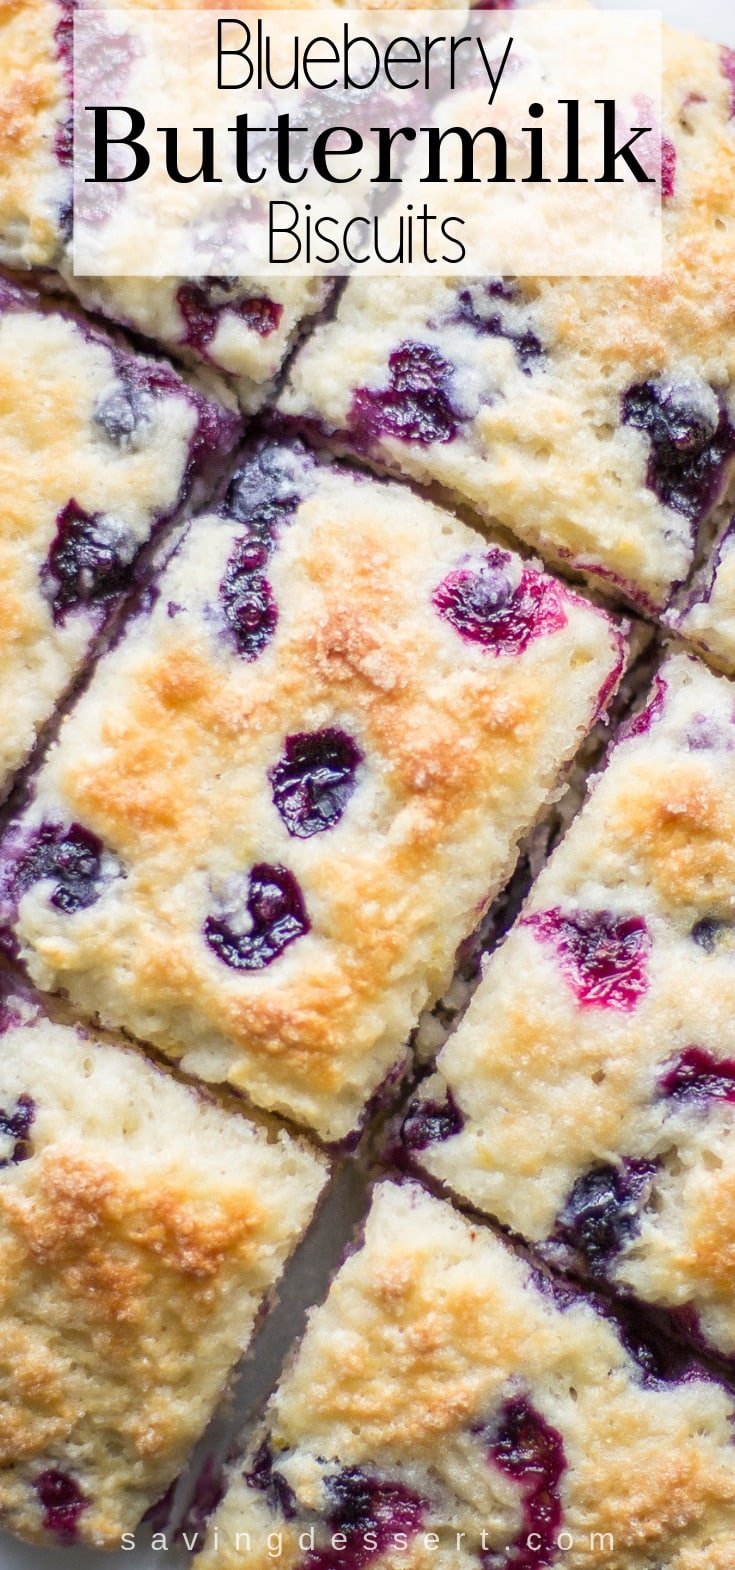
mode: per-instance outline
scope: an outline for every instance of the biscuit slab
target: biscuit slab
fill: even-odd
[[[384,1185],[375,1194],[362,1245],[342,1266],[323,1305],[313,1310],[300,1348],[270,1402],[251,1448],[231,1468],[227,1494],[211,1522],[199,1570],[234,1570],[243,1563],[265,1570],[277,1548],[284,1570],[358,1570],[399,1565],[407,1570],[567,1566],[572,1570],[603,1564],[606,1570],[729,1570],[735,1529],[735,1457],[732,1446],[733,1398],[717,1381],[658,1352],[604,1314],[603,1306],[537,1275],[490,1231],[470,1224],[415,1185]]]
[[[37,733],[83,663],[94,639],[134,579],[136,557],[153,532],[180,509],[196,479],[233,446],[241,425],[232,411],[185,383],[171,368],[128,351],[64,311],[43,305],[36,295],[0,279],[0,681],[5,702],[0,742],[0,798],[31,749]]]
[[[295,1244],[308,1224],[326,1175],[323,1160],[290,1136],[255,1124],[176,1080],[131,1049],[45,1018],[24,1001],[3,998],[0,1048],[0,1522],[22,1536],[47,1545],[115,1547],[177,1475],[204,1427]]]
[[[735,1356],[735,948],[733,918],[735,907],[735,687],[683,654],[663,665],[649,703],[617,745],[576,821],[538,879],[513,930],[492,958],[461,1026],[442,1051],[435,1074],[409,1112],[402,1135],[409,1154],[428,1173],[540,1247],[553,1262],[590,1275],[661,1310],[674,1330],[731,1359]]]
[[[440,484],[485,519],[503,523],[553,563],[572,568],[651,611],[659,612],[692,569],[697,536],[731,484],[735,439],[732,238],[729,215],[735,198],[735,132],[732,53],[668,29],[665,34],[663,161],[664,274],[656,278],[456,280],[407,277],[349,281],[333,320],[317,328],[295,359],[279,404],[297,425],[317,431],[379,466],[428,484]]]
[[[383,1082],[406,1060],[407,1039],[422,1008],[440,995],[451,977],[455,953],[512,869],[519,841],[555,787],[561,770],[610,698],[623,664],[622,633],[598,607],[407,490],[322,462],[301,445],[259,443],[233,478],[221,514],[198,518],[158,584],[154,606],[129,624],[124,641],[103,660],[37,777],[28,811],[6,834],[2,856],[2,919],[6,935],[43,989],[63,989],[84,1012],[123,1026],[210,1081],[229,1081],[262,1106],[291,1114],[332,1142],[349,1135]]]

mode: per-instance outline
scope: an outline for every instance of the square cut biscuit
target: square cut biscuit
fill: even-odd
[[[260,1126],[184,1084],[131,1049],[43,1017],[31,1005],[12,996],[2,1001],[0,1052],[0,1522],[26,1538],[47,1544],[115,1546],[171,1484],[203,1429],[291,1252],[307,1225],[326,1177],[324,1160],[288,1134]]]
[[[571,567],[649,610],[660,610],[691,570],[698,534],[731,482],[735,449],[735,338],[732,332],[735,178],[735,53],[667,31],[664,95],[664,274],[653,278],[391,279],[349,281],[333,320],[317,328],[294,361],[280,403],[285,415],[377,464],[427,484],[438,483],[485,518],[505,525],[552,562]]]
[[[332,292],[330,280],[301,277],[269,280],[266,288],[258,278],[98,278],[75,276],[73,268],[72,145],[71,76],[74,0],[8,0],[0,12],[0,264],[14,268],[40,267],[57,269],[84,305],[163,344],[183,359],[210,365],[235,377],[242,402],[250,407],[261,401],[297,334],[302,320],[323,308]],[[182,9],[196,9],[191,0]]]
[[[210,1081],[229,1081],[260,1105],[293,1115],[333,1142],[349,1135],[382,1082],[403,1064],[417,1015],[449,984],[455,953],[513,868],[519,842],[616,685],[623,661],[623,636],[605,614],[526,562],[482,538],[411,491],[320,461],[302,446],[260,440],[232,479],[221,514],[198,518],[158,584],[155,605],[128,626],[124,641],[102,661],[35,781],[33,800],[3,840],[0,921],[39,985],[65,991],[84,1012],[123,1026]]]
[[[403,1125],[404,1148],[427,1173],[531,1241],[554,1263],[605,1281],[620,1292],[655,1306],[674,1331],[732,1360],[735,1354],[735,687],[683,654],[669,660],[658,675],[650,702],[619,741],[582,812],[538,879],[513,930],[491,960],[469,1010]]]
[[[43,305],[35,295],[0,279],[0,680],[5,701],[0,750],[0,797],[31,749],[34,739],[84,660],[95,637],[134,578],[136,556],[156,528],[180,509],[195,479],[233,446],[241,427],[235,413],[186,384],[171,368],[122,348],[68,313]]]
[[[324,1304],[312,1312],[302,1344],[270,1402],[251,1448],[231,1469],[227,1494],[211,1523],[197,1570],[266,1570],[276,1552],[284,1570],[356,1570],[400,1566],[408,1570],[530,1570],[564,1563],[568,1570],[655,1570],[731,1570],[735,1525],[734,1401],[723,1385],[651,1343],[633,1326],[620,1327],[601,1303],[538,1275],[490,1230],[472,1225],[415,1185],[378,1187],[361,1248],[341,1266]]]

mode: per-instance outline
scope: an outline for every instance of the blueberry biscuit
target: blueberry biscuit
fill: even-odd
[[[132,578],[136,556],[155,528],[179,508],[198,471],[233,445],[240,424],[232,412],[186,385],[172,369],[123,350],[68,314],[42,306],[36,297],[0,279],[0,672],[5,703],[0,750],[0,796],[29,751],[39,726],[46,720],[87,653],[92,641]]]
[[[415,1185],[385,1185],[376,1194],[361,1248],[342,1265],[324,1304],[312,1313],[301,1347],[273,1397],[254,1445],[231,1470],[227,1495],[211,1523],[199,1570],[234,1570],[244,1562],[262,1570],[274,1557],[289,1570],[360,1570],[367,1565],[498,1570],[530,1570],[563,1564],[571,1570],[655,1570],[730,1570],[735,1532],[735,1453],[732,1446],[733,1398],[721,1385],[638,1336],[633,1325],[618,1328],[595,1301],[549,1283],[488,1230],[472,1226]]]
[[[649,704],[619,743],[579,817],[541,875],[511,934],[492,958],[470,1008],[405,1122],[403,1136],[409,1154],[429,1173],[538,1245],[553,1262],[601,1279],[658,1307],[674,1329],[731,1358],[735,1356],[734,1265],[735,1235],[735,944],[732,937],[735,884],[735,689],[688,656],[676,656],[658,674]]]
[[[518,843],[616,684],[622,664],[622,637],[606,615],[539,570],[479,536],[410,491],[321,462],[301,446],[259,443],[233,478],[220,515],[197,519],[157,586],[156,604],[128,626],[124,641],[102,662],[38,776],[29,810],[7,833],[2,854],[2,921],[38,984],[63,990],[86,1012],[122,1025],[210,1080],[232,1082],[260,1104],[307,1121],[329,1140],[345,1138],[382,1082],[406,1057],[406,1039],[423,1005],[439,996],[451,976],[454,954],[512,868]]]
[[[68,285],[85,305],[160,342],[185,359],[213,366],[236,377],[242,401],[250,406],[260,401],[295,337],[301,320],[322,308],[330,296],[330,281],[316,278],[269,279],[267,289],[259,279],[211,277],[186,280],[167,278],[86,278],[74,275],[72,257],[72,126],[70,98],[74,0],[14,0],[0,14],[0,263],[13,267],[60,268]]]
[[[323,1160],[283,1132],[276,1134],[186,1087],[133,1051],[40,1017],[25,1001],[4,997],[0,1022],[0,1520],[21,1535],[46,1544],[115,1546],[174,1479],[207,1421],[293,1246],[307,1225],[326,1176]]]
[[[697,537],[728,486],[735,452],[735,350],[732,329],[732,210],[735,197],[735,123],[727,55],[704,42],[668,32],[663,135],[663,208],[665,275],[655,278],[472,280],[409,278],[350,281],[333,321],[317,329],[297,357],[280,403],[296,422],[324,432],[382,467],[446,488],[488,518],[501,521],[554,562],[568,565],[651,610],[661,609],[691,569]]]

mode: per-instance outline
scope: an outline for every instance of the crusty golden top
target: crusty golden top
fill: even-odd
[[[650,717],[617,745],[584,810],[538,880],[513,932],[493,958],[462,1025],[438,1059],[440,1074],[425,1087],[425,1100],[442,1103],[448,1085],[465,1124],[445,1141],[429,1145],[419,1156],[429,1171],[535,1241],[558,1236],[573,1189],[596,1166],[612,1163],[623,1175],[630,1162],[652,1162],[650,1179],[638,1196],[623,1181],[619,1213],[641,1211],[637,1224],[617,1232],[618,1251],[600,1245],[601,1256],[587,1261],[652,1302],[697,1310],[703,1334],[728,1354],[735,1348],[735,1127],[730,1089],[735,1057],[735,952],[732,936],[735,881],[735,689],[690,658],[679,656],[666,663],[655,685]]]
[[[234,417],[194,393],[172,372],[119,350],[59,310],[40,308],[33,296],[0,283],[0,682],[6,701],[0,748],[0,795],[29,750],[39,723],[48,718],[111,604],[103,572],[98,581],[99,594],[65,553],[64,518],[87,515],[87,528],[97,535],[104,566],[108,546],[121,566],[131,563],[157,521],[173,512],[200,460],[192,453],[200,419],[206,411],[210,443],[215,447],[219,423],[224,446],[234,438]]]
[[[673,191],[664,201],[665,272],[654,278],[522,278],[488,301],[481,281],[415,278],[349,281],[334,320],[318,328],[297,356],[280,403],[289,414],[312,419],[381,463],[427,482],[438,481],[490,520],[500,520],[550,559],[598,573],[602,581],[659,608],[692,567],[695,517],[715,501],[732,467],[727,438],[720,484],[703,500],[691,496],[672,505],[649,481],[652,447],[644,426],[624,414],[623,400],[630,389],[652,383],[665,399],[670,394],[696,426],[701,416],[714,427],[733,413],[735,294],[731,216],[735,195],[735,120],[731,115],[731,88],[716,46],[666,30],[663,135],[674,151]],[[365,416],[365,394],[373,400],[391,386],[390,356],[407,341],[436,349],[450,369],[438,392],[451,407],[434,440],[410,440],[379,432],[377,419]],[[470,319],[490,312],[502,325],[499,334],[473,330]],[[514,348],[525,334],[537,341],[529,359]]]
[[[210,1080],[229,1080],[265,1106],[290,1111],[333,1140],[349,1133],[366,1101],[405,1052],[406,1039],[422,1006],[446,986],[457,946],[473,927],[514,860],[518,837],[533,819],[620,670],[620,638],[604,614],[509,554],[491,550],[471,531],[412,493],[315,464],[307,455],[265,446],[249,458],[236,485],[247,498],[240,523],[218,517],[200,518],[160,583],[157,604],[103,664],[47,760],[22,837],[41,821],[80,823],[97,835],[122,875],[105,875],[86,908],[62,915],[47,877],[33,883],[19,903],[16,936],[33,976],[46,988],[62,987],[86,1010],[123,1023]],[[272,776],[302,739],[336,732],[355,753],[339,818],[303,837],[278,807]],[[234,563],[259,535],[273,472],[292,498],[276,521],[269,563],[239,582],[270,606],[264,646],[243,651],[226,616]],[[493,630],[493,594],[508,598],[507,641],[485,649],[441,616],[431,597],[465,583],[490,596],[485,613]],[[249,902],[262,868],[286,880],[300,932],[262,966],[249,949],[265,939]],[[224,960],[206,934],[222,918],[238,931],[243,963]]]
[[[282,1559],[289,1570],[303,1562],[298,1536],[314,1525],[318,1549],[337,1525],[384,1529],[383,1551],[370,1555],[370,1563],[420,1568],[476,1565],[484,1550],[523,1544],[539,1553],[545,1530],[570,1569],[647,1570],[655,1563],[679,1570],[727,1562],[706,1556],[724,1554],[735,1533],[735,1462],[731,1444],[732,1399],[712,1380],[646,1384],[640,1369],[623,1347],[612,1324],[581,1297],[554,1298],[489,1230],[472,1226],[415,1186],[383,1184],[377,1189],[361,1248],[344,1263],[323,1306],[313,1311],[303,1343],[265,1413],[257,1451],[232,1469],[229,1492],[211,1524],[201,1570],[232,1570],[238,1562],[235,1534],[251,1532],[249,1560],[258,1570],[267,1564],[267,1533],[281,1534]],[[391,1552],[388,1528],[407,1528],[405,1552]],[[534,1515],[534,1497],[545,1499],[544,1511]],[[340,1524],[339,1499],[349,1506]]]
[[[325,1174],[319,1160],[283,1133],[276,1138],[187,1089],[129,1050],[33,1016],[4,1029],[0,1062],[0,1518],[25,1537],[63,1541],[65,1524],[76,1541],[114,1547],[176,1474],[207,1419],[234,1362],[249,1340],[258,1309],[309,1218]],[[50,1508],[43,1481],[51,1471],[67,1477],[73,1521]]]

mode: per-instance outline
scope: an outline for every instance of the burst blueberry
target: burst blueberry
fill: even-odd
[[[184,342],[206,359],[224,312],[234,315],[251,331],[264,338],[278,329],[284,308],[265,294],[241,299],[230,293],[237,280],[211,277],[198,284],[189,283],[181,285],[177,293],[177,302],[185,323]]]
[[[358,1468],[349,1468],[330,1476],[326,1485],[329,1506],[325,1517],[333,1537],[340,1533],[346,1538],[346,1548],[336,1548],[331,1544],[308,1551],[300,1562],[298,1570],[353,1570],[359,1570],[387,1551],[396,1534],[405,1534],[409,1540],[421,1529],[424,1507],[421,1498],[400,1484],[370,1477]],[[376,1546],[372,1548],[370,1533]]]
[[[15,863],[12,875],[14,897],[18,899],[37,882],[48,879],[53,885],[49,903],[56,909],[66,914],[73,914],[90,906],[99,898],[107,874],[102,865],[104,850],[103,842],[91,831],[78,823],[73,823],[67,828],[47,822],[39,827],[28,847]]]
[[[521,1488],[523,1503],[521,1529],[515,1541],[499,1550],[485,1550],[482,1555],[483,1570],[544,1570],[556,1560],[558,1549],[557,1540],[562,1525],[561,1482],[567,1464],[562,1437],[525,1396],[517,1395],[505,1402],[491,1431],[488,1454],[493,1465]]]
[[[429,1099],[417,1099],[410,1106],[402,1127],[401,1136],[403,1144],[409,1152],[421,1151],[434,1144],[443,1142],[458,1135],[464,1127],[465,1119],[448,1087],[444,1098],[440,1101]]]
[[[450,623],[464,640],[478,644],[496,655],[515,655],[521,653],[537,638],[563,628],[567,621],[560,593],[554,581],[524,567],[515,586],[510,573],[511,557],[499,548],[491,548],[484,557],[471,561],[447,575],[432,595],[432,602],[441,617]]]
[[[44,589],[51,604],[54,623],[63,623],[69,613],[81,606],[100,604],[124,590],[130,582],[130,567],[135,551],[135,543],[126,527],[112,518],[87,512],[72,498],[56,517],[56,532],[42,574]]]
[[[650,936],[643,918],[617,916],[609,911],[580,911],[569,914],[555,908],[527,916],[523,921],[540,941],[554,945],[561,971],[581,1007],[596,1007],[628,1012],[634,1009],[648,988],[648,958],[650,950]]]
[[[263,1493],[270,1508],[288,1519],[292,1519],[296,1513],[296,1499],[286,1480],[274,1466],[273,1452],[270,1437],[265,1437],[254,1454],[250,1468],[244,1474],[244,1480],[252,1488]]]
[[[600,1274],[634,1234],[638,1226],[640,1213],[656,1171],[655,1163],[642,1159],[629,1159],[619,1166],[608,1163],[598,1163],[580,1176],[573,1185],[555,1227],[552,1240],[572,1249],[584,1267],[594,1274]]]
[[[646,483],[663,504],[682,514],[693,524],[698,524],[719,498],[727,465],[735,450],[735,432],[726,411],[711,388],[704,384],[686,385],[645,382],[630,387],[622,398],[622,422],[645,434],[650,444]]]
[[[286,738],[282,756],[269,774],[274,803],[289,833],[294,837],[307,838],[334,827],[338,823],[355,788],[357,768],[362,760],[362,754],[354,741],[343,730],[325,729],[317,732],[296,734]]]
[[[60,1542],[71,1544],[77,1539],[79,1519],[89,1503],[74,1478],[64,1471],[51,1468],[41,1473],[34,1481],[34,1488],[43,1513],[43,1525],[45,1530],[56,1537]]]
[[[241,900],[230,901],[222,911],[207,917],[204,926],[204,935],[207,943],[220,960],[233,970],[258,971],[267,967],[292,943],[309,931],[310,926],[302,894],[295,877],[284,867],[262,863],[253,867]]]
[[[267,556],[258,542],[246,537],[237,543],[230,557],[219,590],[220,602],[239,654],[250,660],[255,659],[269,643],[278,622],[278,609],[270,582],[262,570]]]
[[[735,1059],[729,1058],[720,1059],[699,1047],[689,1046],[661,1078],[661,1091],[670,1099],[679,1102],[704,1104],[713,1100],[735,1103]]]
[[[461,418],[452,400],[452,384],[455,368],[435,346],[415,341],[406,341],[390,354],[388,364],[389,382],[387,387],[380,389],[365,387],[356,389],[347,421],[358,439],[368,446],[385,435],[421,445],[450,442],[456,436]]]
[[[469,327],[478,335],[506,339],[512,346],[523,374],[530,375],[544,359],[544,351],[540,340],[530,328],[517,326],[497,310],[487,309],[487,300],[503,299],[511,302],[515,297],[510,285],[501,280],[494,281],[481,292],[478,286],[461,290],[458,295],[455,310],[448,321]]]

